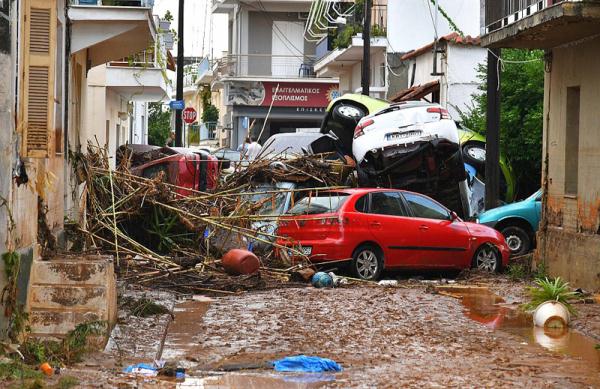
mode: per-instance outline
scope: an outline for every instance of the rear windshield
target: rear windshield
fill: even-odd
[[[289,214],[295,215],[312,214],[333,213],[337,212],[347,199],[349,195],[341,193],[324,193],[317,196],[312,196],[306,197],[297,202],[294,207],[290,208]]]

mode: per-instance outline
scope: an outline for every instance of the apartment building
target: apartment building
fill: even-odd
[[[235,149],[249,133],[263,143],[269,136],[279,133],[319,129],[327,104],[339,94],[337,78],[316,78],[314,70],[316,44],[303,39],[306,23],[312,0],[248,1],[214,0],[212,13],[223,13],[228,15],[229,52],[215,64],[211,84],[216,102],[222,104],[220,110],[222,118],[217,133],[226,139],[221,142]]]
[[[482,43],[485,47],[542,49],[546,51],[545,62],[545,80],[542,187],[544,192],[542,203],[542,219],[535,261],[545,263],[549,274],[565,278],[574,285],[590,290],[600,288],[600,181],[597,176],[600,165],[600,112],[597,108],[600,90],[600,1],[515,0],[485,1],[485,34],[482,38]]]

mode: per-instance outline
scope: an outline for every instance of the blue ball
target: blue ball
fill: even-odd
[[[313,275],[311,282],[313,286],[317,288],[332,287],[333,283],[332,277],[328,274],[324,272],[318,272]]]

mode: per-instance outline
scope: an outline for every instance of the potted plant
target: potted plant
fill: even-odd
[[[569,290],[569,284],[559,277],[551,280],[547,277],[543,278],[538,278],[534,281],[537,286],[528,288],[531,299],[529,303],[525,304],[524,308],[529,311],[533,311],[533,320],[535,325],[540,327],[555,328],[567,327],[571,316],[575,314],[575,310],[569,302],[570,298],[574,297],[577,293]]]

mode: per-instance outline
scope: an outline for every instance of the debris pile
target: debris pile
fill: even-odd
[[[287,264],[278,264],[270,253],[260,258],[260,273],[232,276],[223,271],[220,258],[228,248],[218,242],[226,242],[245,249],[249,240],[260,241],[277,237],[263,232],[259,235],[252,227],[253,222],[275,217],[257,215],[262,202],[252,202],[249,196],[253,183],[260,181],[275,182],[279,180],[313,183],[323,189],[340,185],[343,176],[340,161],[328,161],[322,156],[308,156],[285,160],[280,159],[258,160],[230,175],[213,194],[181,187],[165,182],[165,172],[160,171],[151,179],[131,173],[131,159],[121,158],[116,169],[110,169],[106,150],[89,145],[87,155],[80,155],[77,164],[77,173],[80,180],[85,183],[81,199],[84,211],[80,230],[85,234],[86,248],[113,254],[116,260],[116,267],[122,280],[160,288],[166,288],[185,293],[228,291],[263,287],[289,280],[289,272],[298,269]],[[276,245],[268,240],[268,245]]]

